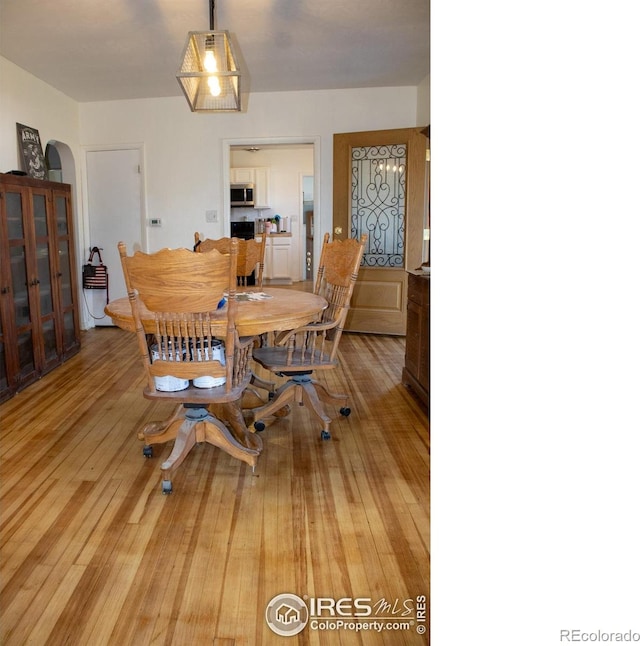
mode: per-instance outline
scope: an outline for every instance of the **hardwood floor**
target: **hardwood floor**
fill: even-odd
[[[143,423],[166,417],[172,407],[145,400],[134,335],[115,328],[100,328],[84,333],[81,353],[0,407],[0,642],[5,646],[21,644],[114,645],[171,644],[175,645],[364,644],[427,644],[429,636],[417,634],[416,601],[423,594],[429,602],[430,561],[429,548],[429,426],[426,413],[401,383],[404,338],[344,334],[340,349],[340,367],[317,377],[334,390],[350,393],[351,416],[334,419],[331,441],[320,440],[320,423],[301,406],[263,431],[264,449],[255,471],[209,444],[198,445],[176,472],[173,495],[162,496],[159,465],[170,453],[170,446],[156,447],[154,458],[145,459],[136,433]],[[405,630],[319,630],[307,625],[296,637],[279,637],[267,625],[264,615],[271,598],[286,592],[304,598],[368,598],[372,616],[344,617],[348,621],[406,621],[404,602],[412,624]],[[322,621],[341,619],[323,611]]]

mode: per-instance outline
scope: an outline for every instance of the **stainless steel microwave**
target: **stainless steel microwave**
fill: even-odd
[[[254,207],[254,184],[250,183],[244,183],[242,184],[230,184],[230,207]]]

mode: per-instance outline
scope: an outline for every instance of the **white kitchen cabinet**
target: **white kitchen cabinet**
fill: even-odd
[[[255,189],[254,200],[255,208],[270,208],[269,183],[270,168],[266,167],[252,169],[255,171],[254,176],[254,183]]]
[[[264,278],[274,284],[292,284],[292,239],[291,234],[277,234],[268,236],[265,253],[265,259]]]
[[[230,183],[255,183],[255,169],[251,168],[230,168]]]
[[[269,183],[270,171],[269,167],[257,167],[253,168],[230,168],[230,183],[250,183],[254,185],[254,208],[270,208],[269,187]]]

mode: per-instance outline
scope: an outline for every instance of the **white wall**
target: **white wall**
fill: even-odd
[[[428,74],[417,87],[417,119],[416,126],[421,126],[430,125],[430,76]]]
[[[319,195],[315,196],[320,218],[319,231],[331,226],[333,133],[416,126],[417,88],[401,87],[317,92],[292,92],[255,94],[250,97],[247,113],[212,114],[193,114],[183,97],[81,104],[80,109],[80,140],[86,146],[144,143],[147,217],[162,218],[163,227],[148,230],[148,251],[190,243],[192,233],[198,229],[215,238],[227,231],[229,212],[224,213],[224,186],[229,174],[224,159],[224,141],[231,139],[264,140],[269,138],[306,137],[319,140],[319,157],[314,172],[319,178]],[[203,227],[205,211],[213,209],[224,215],[219,224]]]
[[[43,145],[43,153],[47,142],[55,140],[65,143],[70,147],[76,157],[80,153],[79,137],[79,104],[4,58],[0,57],[0,172],[21,169],[16,130],[16,122],[38,129]],[[66,177],[66,183],[71,183]]]
[[[81,206],[82,200],[80,177],[79,173],[82,154],[79,139],[79,104],[49,85],[0,56],[0,172],[22,169],[16,131],[16,122],[33,127],[39,131],[44,153],[47,143],[54,142],[61,154],[64,166],[70,170],[63,177],[64,182],[72,185],[72,197],[74,205],[75,225],[75,244],[78,284],[81,284],[81,265],[85,256],[85,232]]]

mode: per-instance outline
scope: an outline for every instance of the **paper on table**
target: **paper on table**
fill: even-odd
[[[237,292],[236,295],[236,300],[241,301],[259,301],[269,299],[273,297],[267,293],[261,292]]]

